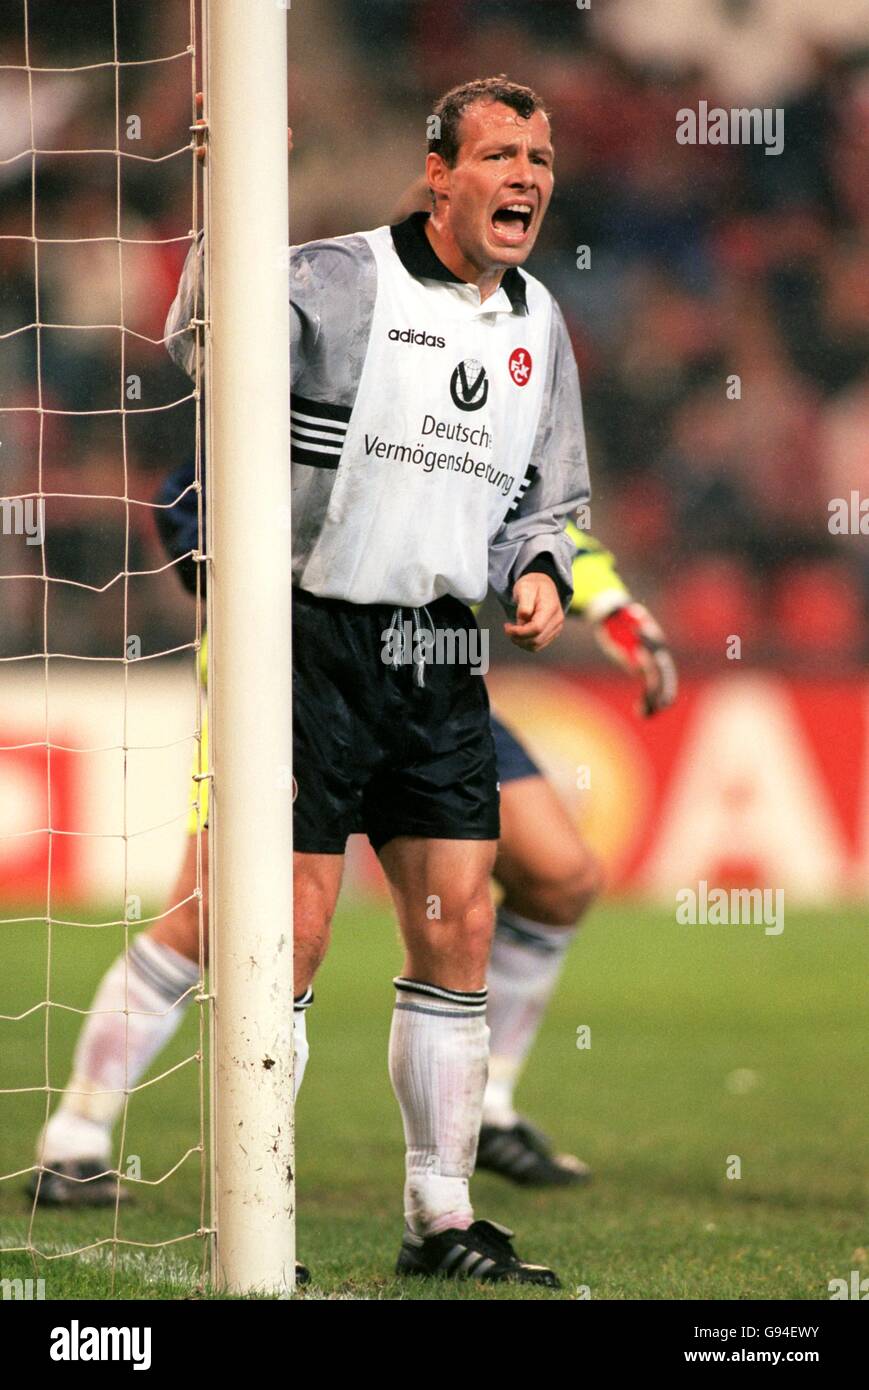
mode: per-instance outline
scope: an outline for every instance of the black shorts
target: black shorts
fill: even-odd
[[[498,777],[501,784],[529,777],[539,777],[543,775],[540,769],[512,731],[507,727],[493,714],[490,719],[496,755]]]
[[[485,681],[467,664],[425,662],[422,685],[412,663],[393,668],[384,658],[384,635],[392,626],[396,611],[392,605],[361,605],[321,598],[293,589],[293,722],[294,772],[298,791],[294,804],[294,849],[310,853],[343,853],[350,833],[365,832],[376,851],[396,836],[497,841],[500,832],[497,774]],[[468,606],[446,596],[418,611],[437,630],[476,631],[476,621]],[[413,610],[403,609],[399,620],[413,622]]]

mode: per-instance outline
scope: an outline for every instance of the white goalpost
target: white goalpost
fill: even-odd
[[[294,1231],[291,733],[288,214],[286,6],[267,0],[204,0],[206,55],[206,383],[209,675],[212,785],[210,814],[213,1031],[212,1062],[212,1183],[215,1284],[226,1291],[289,1294],[294,1286]]]

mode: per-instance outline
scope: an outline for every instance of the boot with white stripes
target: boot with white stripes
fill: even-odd
[[[484,1123],[481,1128],[475,1168],[494,1172],[521,1186],[540,1187],[579,1185],[590,1182],[592,1175],[589,1165],[572,1155],[555,1153],[549,1139],[539,1130],[520,1115],[512,1126],[504,1127]]]
[[[399,1275],[473,1279],[485,1282],[507,1282],[536,1284],[551,1288],[560,1288],[560,1281],[552,1270],[543,1266],[526,1263],[518,1258],[511,1243],[513,1232],[502,1226],[485,1220],[476,1220],[466,1229],[451,1229],[426,1237],[418,1236],[406,1230],[395,1271]]]

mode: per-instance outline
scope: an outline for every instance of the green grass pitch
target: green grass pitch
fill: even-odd
[[[767,937],[760,926],[677,926],[671,911],[613,901],[595,911],[574,948],[521,1087],[526,1112],[595,1168],[589,1189],[526,1193],[484,1174],[473,1181],[476,1212],[514,1227],[520,1254],[553,1264],[563,1279],[562,1293],[395,1280],[391,1275],[401,1231],[402,1135],[385,1067],[394,975],[402,962],[388,910],[349,904],[340,913],[309,1021],[311,1059],[298,1111],[298,1246],[314,1277],[303,1298],[421,1299],[826,1299],[828,1280],[866,1273],[867,1050],[865,1046],[866,915],[856,909],[789,912],[781,937]],[[139,1154],[145,1180],[160,1176],[198,1141],[197,1066],[189,1065],[132,1097],[124,1155]],[[196,1229],[199,1217],[199,1157],[194,1153],[164,1185],[141,1188],[120,1214],[120,1237],[155,1244]],[[116,1270],[115,1297],[175,1298],[196,1295],[201,1240],[147,1250],[121,1247]],[[119,937],[103,930],[54,929],[51,998],[86,1008],[99,973],[118,951]],[[0,1014],[20,1013],[45,996],[46,940],[44,926],[0,926]],[[0,1253],[0,1278],[45,1278],[45,1298],[101,1298],[110,1294],[110,1247],[80,1257],[44,1260]],[[23,1023],[0,1023],[0,1087],[42,1086],[44,1014],[40,1009]],[[43,1095],[0,1095],[0,1175],[27,1166],[44,1106]],[[34,1245],[51,1255],[112,1236],[114,1212],[36,1213]],[[0,1182],[0,1248],[23,1242],[31,1215],[21,1178]],[[51,1010],[50,1084],[65,1082],[78,1021],[73,1013]],[[196,1052],[199,1027],[193,1009],[158,1069],[163,1070]],[[591,1047],[577,1048],[577,1028],[590,1028]]]

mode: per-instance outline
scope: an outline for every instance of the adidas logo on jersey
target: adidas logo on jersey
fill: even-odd
[[[421,330],[414,330],[409,328],[401,331],[394,329],[390,330],[388,334],[389,339],[393,341],[439,348],[444,349],[446,340],[442,337],[427,333]]]

